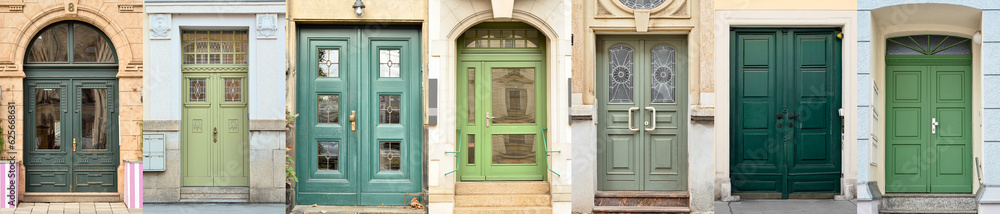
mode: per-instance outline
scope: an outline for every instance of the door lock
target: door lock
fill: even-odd
[[[213,143],[216,143],[218,139],[218,134],[217,127],[215,128],[213,128]]]
[[[491,113],[490,112],[486,112],[486,119],[487,119],[486,123],[486,127],[490,127],[491,123],[492,123],[492,119],[495,119],[495,117],[491,116]]]
[[[351,127],[351,131],[356,131],[356,111],[354,111],[352,110],[350,115],[349,118],[350,123]]]
[[[76,149],[76,138],[73,138],[73,150],[75,153]]]
[[[935,119],[937,118],[932,118],[931,129],[931,134],[936,134],[936,129],[939,124],[939,122]]]

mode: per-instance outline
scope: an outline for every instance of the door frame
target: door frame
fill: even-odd
[[[975,128],[973,119],[977,108],[975,108],[976,99],[974,82],[976,78],[975,69],[973,65],[975,52],[971,55],[883,55],[885,62],[883,67],[884,71],[884,80],[887,88],[891,80],[889,73],[889,66],[968,66],[969,70],[968,74],[970,79],[964,80],[970,83],[967,89],[962,89],[969,93],[969,103],[970,111],[968,115],[963,115],[969,118],[968,130],[963,130],[969,134],[970,141],[968,145],[970,150],[969,155],[969,161],[966,166],[970,169],[970,176],[968,180],[970,188],[969,192],[957,192],[960,193],[974,193],[976,186],[974,179],[976,178],[975,169],[972,160],[975,156]],[[888,111],[890,104],[888,93],[888,89],[886,89],[886,95],[882,98],[884,102],[885,122],[880,124],[885,132],[885,146],[880,153],[884,154],[883,168],[885,186],[884,193],[890,193],[889,180],[890,173],[889,170],[892,170],[890,162],[894,156],[889,150],[889,138],[888,134],[892,124],[890,120]],[[927,171],[928,180],[926,184],[928,192],[897,192],[893,191],[892,193],[955,193],[953,192],[934,192],[932,179],[933,173],[931,173],[934,163],[929,163]],[[933,145],[929,135],[927,141],[929,147]],[[935,73],[931,70],[927,70],[928,73]],[[932,85],[929,81],[927,87]]]

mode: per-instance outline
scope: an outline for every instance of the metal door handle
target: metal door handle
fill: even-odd
[[[486,112],[486,119],[487,119],[486,123],[486,127],[490,127],[491,123],[493,123],[490,121],[496,117],[491,116],[491,113],[490,112]]]
[[[350,115],[349,118],[350,123],[351,127],[351,131],[356,131],[356,111],[354,111],[352,110]]]
[[[931,134],[936,134],[936,128],[939,124],[939,122],[935,119],[937,118],[932,118],[931,129]]]
[[[73,150],[75,153],[76,149],[76,138],[73,138]]]
[[[637,107],[632,107],[628,109],[628,129],[631,131],[636,132],[634,131],[639,131],[639,129],[633,127],[633,120],[632,122],[633,117],[632,113],[634,110],[638,110],[641,108]]]
[[[217,127],[215,128],[213,128],[213,143],[216,143],[218,139],[218,134]]]
[[[647,128],[644,130],[648,131],[652,131],[656,129],[656,109],[653,107],[647,107],[644,109],[649,110],[651,110],[652,114],[652,126],[651,128]]]

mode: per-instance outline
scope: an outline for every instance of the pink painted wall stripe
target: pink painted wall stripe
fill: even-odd
[[[18,203],[17,193],[18,195],[17,186],[19,169],[17,167],[17,162],[0,162],[0,168],[3,172],[2,180],[3,192],[2,194],[3,198],[2,200],[3,204],[0,204],[0,208],[15,208]]]
[[[142,185],[143,187],[142,178],[142,162],[126,162],[126,173],[125,177],[126,183],[126,194],[125,199],[126,205],[130,208],[142,208],[143,204],[142,197],[143,199]]]

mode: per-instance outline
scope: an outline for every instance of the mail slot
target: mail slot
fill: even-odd
[[[163,134],[143,134],[143,171],[165,171],[165,143]]]

